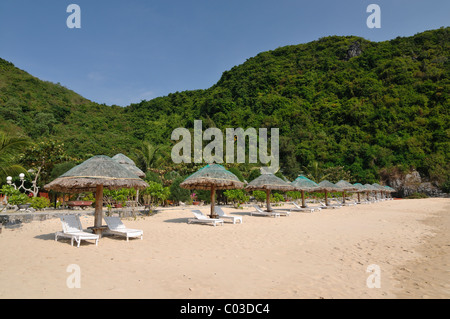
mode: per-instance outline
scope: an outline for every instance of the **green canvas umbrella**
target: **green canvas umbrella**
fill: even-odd
[[[180,185],[180,187],[188,189],[192,189],[211,190],[211,204],[210,217],[213,218],[218,217],[214,210],[215,200],[215,191],[219,189],[230,189],[243,188],[244,183],[240,181],[236,175],[225,169],[222,165],[216,164],[209,164],[202,168],[185,179]]]
[[[299,175],[291,184],[295,189],[301,192],[302,198],[302,208],[306,208],[304,193],[305,191],[308,192],[313,191],[318,188],[318,184],[313,181],[302,175]]]
[[[103,193],[103,189],[114,189],[129,188],[144,189],[149,185],[140,178],[132,173],[117,162],[106,156],[101,155],[92,157],[81,164],[74,167],[50,183],[44,186],[45,189],[68,193],[95,192],[96,195],[94,231],[101,231],[102,221]]]
[[[271,190],[290,191],[295,189],[291,184],[278,177],[271,173],[264,172],[258,177],[251,181],[245,188],[246,190],[250,191],[257,190],[261,190],[266,192],[266,208],[268,212],[271,212],[272,210],[270,206],[270,194]]]

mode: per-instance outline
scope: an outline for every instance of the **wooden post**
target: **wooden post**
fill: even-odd
[[[305,202],[304,191],[305,190],[301,190],[302,202],[302,206],[300,207],[305,208],[306,208]]]
[[[216,215],[215,212],[214,208],[215,204],[215,185],[212,185],[211,188],[211,207],[210,216],[211,218],[215,218]]]
[[[327,192],[325,189],[325,205],[328,206],[328,201]]]
[[[358,199],[358,203],[362,202],[360,200],[360,192],[357,192]]]
[[[268,188],[266,191],[266,207],[268,212],[271,212],[270,201],[270,191]]]
[[[94,226],[95,228],[99,228],[102,226],[102,222],[103,214],[102,215],[103,209],[103,185],[97,185],[96,190],[96,196],[95,211],[95,215],[94,213],[95,219]]]
[[[345,191],[342,192],[343,196],[343,204],[345,204]]]

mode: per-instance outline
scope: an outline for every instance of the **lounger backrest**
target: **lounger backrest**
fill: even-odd
[[[215,206],[214,209],[216,213],[220,216],[225,216],[225,212],[223,211],[221,207],[217,206]]]
[[[119,229],[123,229],[127,228],[125,226],[120,219],[121,218],[115,217],[106,217],[105,215],[104,219],[110,229],[114,230]]]
[[[202,211],[197,210],[193,210],[192,212],[197,219],[206,219],[207,217],[200,212]]]
[[[65,215],[60,217],[61,223],[62,221],[63,232],[68,233],[73,232],[82,231],[82,228],[79,216],[73,215]]]
[[[253,205],[254,208],[259,212],[263,212],[263,210],[257,205]]]
[[[294,206],[297,208],[302,208],[295,202],[293,202]]]

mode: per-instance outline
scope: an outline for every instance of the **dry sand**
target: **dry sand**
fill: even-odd
[[[32,222],[15,229],[4,228],[0,238],[0,298],[263,298],[450,298],[450,234],[450,199],[419,199],[414,200],[397,200],[310,213],[293,212],[290,217],[277,218],[248,216],[249,209],[237,210],[226,207],[225,212],[243,216],[244,224],[227,224],[217,227],[185,223],[192,216],[188,209],[168,210],[150,217],[123,220],[127,227],[144,229],[144,240],[135,239],[129,241],[115,237],[103,237],[97,247],[91,242],[82,242],[80,248],[72,247],[69,240],[54,241],[54,233],[62,228],[59,219]],[[68,288],[66,281],[71,274],[66,269],[71,264],[79,265],[81,272],[81,288]],[[380,266],[380,288],[367,288],[367,278],[371,275],[366,268],[373,264]],[[93,225],[93,216],[81,216],[84,228]],[[201,207],[206,213],[209,207]]]

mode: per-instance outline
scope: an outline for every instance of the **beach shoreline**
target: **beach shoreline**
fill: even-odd
[[[149,217],[127,218],[122,220],[127,227],[144,230],[144,240],[134,239],[128,242],[122,238],[109,236],[101,239],[98,245],[83,241],[79,248],[70,246],[70,240],[54,240],[54,234],[62,228],[58,218],[25,223],[15,228],[4,228],[0,238],[0,298],[83,298],[220,299],[316,299],[449,298],[448,272],[450,261],[448,232],[450,199],[425,199],[389,201],[310,213],[292,212],[291,216],[277,218],[249,216],[250,208],[239,210],[225,207],[226,213],[243,217],[243,224],[216,226],[187,224],[187,219],[192,217],[189,208],[168,210]],[[71,274],[67,270],[69,265],[78,265],[81,270],[81,288],[68,288],[67,281]],[[368,279],[371,274],[368,270],[371,265],[378,265],[381,273],[380,287],[368,288]],[[93,216],[83,215],[81,219],[84,229],[93,224]],[[210,206],[195,207],[207,213]]]

